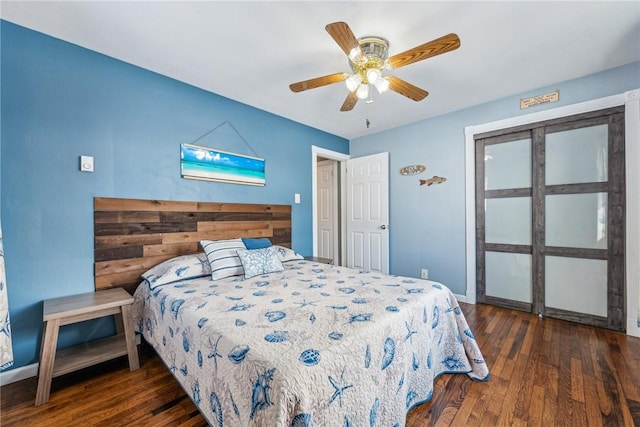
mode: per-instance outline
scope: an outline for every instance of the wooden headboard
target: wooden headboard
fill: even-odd
[[[94,198],[94,269],[96,290],[122,286],[131,293],[139,283],[141,274],[163,261],[176,256],[202,251],[199,245],[200,240],[214,240],[244,237],[267,237],[275,244],[291,248],[291,205],[280,205],[146,200],[111,198]]]

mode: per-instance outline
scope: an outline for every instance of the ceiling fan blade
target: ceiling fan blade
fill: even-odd
[[[387,78],[390,84],[389,89],[398,93],[406,97],[415,101],[421,101],[430,94],[426,91],[399,78],[391,76],[385,78]]]
[[[311,79],[295,83],[289,85],[291,91],[295,92],[299,92],[344,81],[349,74],[342,72],[320,77]]]
[[[334,22],[326,25],[325,29],[337,43],[347,56],[353,59],[361,57],[363,54],[357,39],[346,22]],[[352,52],[354,48],[357,49],[357,54],[353,55]]]
[[[456,34],[452,33],[406,51],[395,55],[389,58],[388,62],[392,69],[399,68],[419,61],[445,53],[455,50],[460,46],[460,39]]]
[[[351,111],[355,106],[358,100],[358,98],[355,90],[348,94],[340,110],[341,111]]]

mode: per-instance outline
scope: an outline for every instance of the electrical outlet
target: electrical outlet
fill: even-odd
[[[422,268],[421,271],[421,276],[419,276],[423,279],[428,279],[428,273],[429,273],[428,269],[424,268]]]

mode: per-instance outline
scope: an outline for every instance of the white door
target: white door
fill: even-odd
[[[317,163],[317,233],[318,239],[317,256],[332,259],[335,265],[339,265],[338,254],[338,246],[339,242],[338,235],[338,197],[337,184],[338,180],[337,173],[337,161],[326,160]]]
[[[387,152],[348,160],[347,165],[347,196],[346,200],[347,208],[347,266],[370,271],[389,272],[389,231],[388,227],[389,223],[389,156]]]

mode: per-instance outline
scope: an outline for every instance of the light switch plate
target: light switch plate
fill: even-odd
[[[300,202],[300,195],[299,193],[295,193],[294,196],[294,200],[296,204],[299,204]]]
[[[80,171],[91,172],[95,171],[94,170],[94,158],[91,156],[86,156],[82,155],[81,157],[80,155]]]

